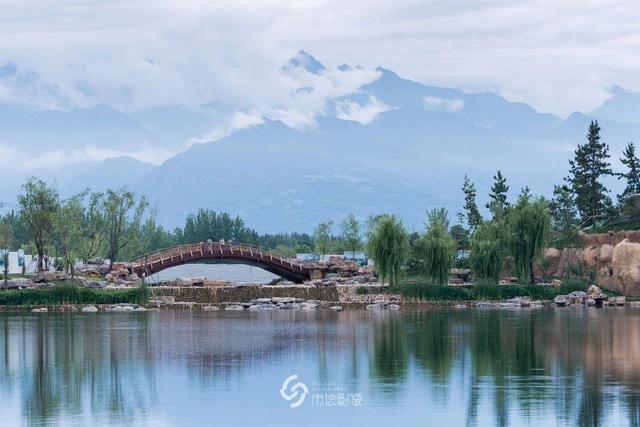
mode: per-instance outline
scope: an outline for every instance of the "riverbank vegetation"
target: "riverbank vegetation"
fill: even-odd
[[[404,281],[393,290],[402,295],[403,299],[414,300],[437,301],[469,301],[484,300],[497,301],[520,297],[529,297],[535,300],[550,300],[559,295],[565,295],[575,291],[586,291],[589,285],[588,281],[581,279],[572,279],[564,280],[560,286],[543,286],[528,284],[499,285],[491,281],[481,281],[472,286],[438,286],[427,283],[423,280],[412,278]]]
[[[50,288],[42,289],[25,289],[5,290],[0,293],[0,305],[13,305],[17,306],[26,305],[42,305],[46,306],[76,304],[108,304],[129,303],[144,304],[148,303],[149,295],[149,289],[144,285],[130,289],[120,289],[116,290],[96,289],[82,287],[69,283],[52,283]]]

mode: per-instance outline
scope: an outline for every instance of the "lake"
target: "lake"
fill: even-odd
[[[170,311],[131,313],[0,313],[0,425],[57,425],[64,426],[115,425],[125,426],[234,425],[278,426],[287,425],[436,425],[530,425],[534,426],[581,425],[637,425],[640,419],[640,308],[624,307],[599,309],[586,308],[497,310],[406,309],[399,312],[351,310],[336,313],[327,311],[211,312]]]
[[[215,280],[219,280],[230,281],[236,283],[268,283],[280,277],[260,268],[242,264],[200,263],[191,263],[172,267],[161,271],[146,278],[145,281],[151,284],[166,281],[174,280],[178,278],[205,277]]]

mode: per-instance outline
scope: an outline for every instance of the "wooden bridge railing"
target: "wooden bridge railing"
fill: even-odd
[[[221,258],[228,257],[254,259],[272,263],[276,263],[287,267],[292,270],[303,272],[306,269],[300,264],[259,246],[238,243],[206,242],[200,242],[191,244],[184,244],[156,251],[143,255],[132,261],[132,267],[143,270],[152,265],[158,263],[164,264],[178,259],[186,261],[193,259],[201,258],[207,254],[215,255],[219,254]]]

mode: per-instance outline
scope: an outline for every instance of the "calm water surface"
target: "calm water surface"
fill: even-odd
[[[0,314],[0,425],[92,425],[160,426],[201,425],[311,426],[318,425],[534,425],[638,425],[640,410],[640,309],[628,308],[587,309],[467,310],[430,309],[381,312],[348,309],[343,312],[191,312]],[[292,410],[279,392],[285,378],[295,373],[307,387],[309,393],[299,407]]]
[[[280,277],[260,268],[241,264],[193,263],[169,268],[150,276],[145,280],[149,283],[157,283],[161,281],[165,281],[174,280],[178,278],[203,277],[207,277],[212,279],[230,281],[237,283],[243,283],[247,282],[254,283],[267,283]]]

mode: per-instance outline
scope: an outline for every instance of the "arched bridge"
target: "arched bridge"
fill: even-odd
[[[299,283],[309,279],[315,274],[322,274],[318,269],[311,266],[306,266],[294,260],[287,259],[268,250],[255,246],[243,244],[215,242],[211,243],[204,242],[180,245],[145,255],[133,261],[130,265],[131,270],[141,276],[147,276],[177,265],[213,260],[219,262],[240,263],[259,267],[291,281]]]

